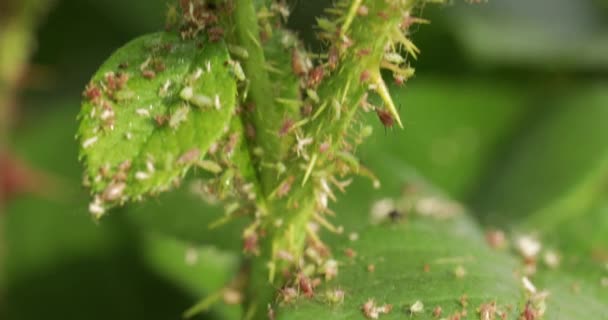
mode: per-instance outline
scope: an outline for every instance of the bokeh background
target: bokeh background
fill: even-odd
[[[238,267],[239,228],[227,229],[219,235],[207,233],[205,225],[220,212],[205,205],[186,188],[141,205],[118,209],[97,225],[87,216],[87,193],[80,186],[82,168],[77,160],[76,121],[82,89],[98,66],[117,48],[138,35],[164,28],[165,0],[3,0],[0,6],[0,96],[2,147],[0,203],[0,319],[20,320],[41,319],[175,319],[200,298],[226,285]],[[490,225],[531,211],[581,182],[608,177],[608,2],[600,0],[495,0],[475,5],[456,1],[444,5],[428,5],[421,14],[433,23],[415,27],[413,39],[423,53],[413,62],[417,73],[403,88],[394,88],[406,130],[385,130],[376,123],[377,131],[360,153],[363,162],[373,162],[377,150],[383,149],[409,164],[404,170],[416,171],[452,197],[475,209],[482,223]],[[314,19],[330,1],[301,0],[292,2],[293,14],[289,25],[298,31],[312,51],[320,46],[314,39]],[[217,307],[200,319],[239,318],[237,307]],[[212,237],[219,246],[201,246]],[[542,195],[546,199],[527,199],[525,194]],[[184,252],[181,240],[192,246]],[[605,250],[607,245],[600,243],[593,248]],[[581,225],[583,233],[594,224]]]

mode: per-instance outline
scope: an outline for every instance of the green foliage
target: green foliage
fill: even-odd
[[[85,91],[85,101],[80,115],[81,125],[79,132],[81,152],[86,162],[87,174],[85,178],[95,196],[90,210],[99,217],[110,205],[140,198],[147,193],[156,194],[169,188],[194,165],[198,165],[215,174],[222,170],[217,163],[200,162],[209,149],[227,130],[235,105],[236,80],[225,64],[229,59],[226,46],[221,43],[213,44],[206,42],[203,49],[199,49],[200,41],[181,41],[177,35],[168,33],[159,33],[138,38],[116,52],[96,73]]]

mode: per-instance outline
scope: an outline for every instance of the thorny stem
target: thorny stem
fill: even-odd
[[[265,67],[267,63],[262,46],[262,41],[260,37],[260,30],[254,5],[253,0],[234,0],[235,9],[234,14],[235,31],[238,44],[248,52],[248,58],[242,63],[249,82],[249,101],[255,108],[252,117],[253,125],[258,128],[255,139],[255,145],[263,151],[258,163],[277,163],[282,159],[287,150],[286,141],[278,136],[278,133],[283,115],[280,108],[275,103],[273,99],[274,94],[272,85]],[[264,194],[269,195],[276,184],[276,172],[272,169],[258,165],[260,181]]]
[[[251,82],[250,93],[251,99],[256,105],[253,121],[260,134],[256,138],[256,144],[263,149],[262,159],[271,163],[285,160],[288,164],[286,178],[292,177],[292,185],[299,186],[290,192],[288,200],[275,198],[276,176],[274,171],[266,172],[260,165],[258,168],[268,205],[269,215],[263,222],[264,237],[260,243],[261,255],[251,261],[251,276],[249,284],[247,314],[249,319],[266,319],[267,303],[274,301],[275,290],[286,281],[284,273],[300,263],[307,239],[308,224],[316,217],[326,223],[320,215],[327,209],[318,196],[333,197],[327,184],[345,171],[358,171],[344,169],[349,161],[340,158],[348,158],[353,151],[346,138],[349,134],[362,99],[370,88],[385,101],[385,106],[401,127],[401,122],[380,73],[380,69],[387,47],[394,46],[394,34],[398,29],[406,11],[413,7],[415,0],[352,1],[342,20],[335,46],[340,50],[340,61],[337,67],[320,85],[316,90],[320,98],[313,116],[302,121],[301,130],[303,137],[315,137],[309,148],[312,157],[302,158],[289,154],[290,141],[281,140],[276,133],[281,123],[282,114],[272,100],[271,83],[265,69],[265,59],[259,36],[259,29],[252,0],[236,0],[235,21],[238,44],[249,52],[249,57],[244,63],[245,71]],[[359,18],[358,13],[363,3],[367,4],[368,16]],[[363,79],[363,73],[369,73],[369,79]],[[339,231],[331,225],[327,229]]]

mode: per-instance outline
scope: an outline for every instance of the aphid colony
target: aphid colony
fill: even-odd
[[[281,302],[287,303],[298,297],[312,298],[321,282],[330,280],[338,275],[339,265],[318,235],[322,227],[334,233],[342,233],[342,228],[328,221],[327,216],[334,214],[328,203],[337,199],[336,190],[342,193],[351,182],[349,175],[357,174],[369,177],[377,188],[379,182],[354,156],[357,146],[372,133],[371,127],[362,123],[361,112],[374,112],[384,127],[403,126],[380,72],[385,69],[391,72],[396,83],[401,84],[414,73],[401,51],[415,57],[418,50],[405,35],[410,25],[424,21],[410,16],[409,7],[402,1],[379,1],[377,6],[365,6],[362,1],[341,0],[328,10],[329,18],[318,19],[319,37],[329,44],[327,54],[313,55],[305,51],[292,33],[276,31],[290,13],[284,3],[277,1],[258,15],[259,34],[249,34],[254,47],[247,47],[230,36],[225,38],[231,57],[223,65],[239,83],[238,105],[235,114],[240,117],[227,126],[221,139],[214,142],[208,150],[193,147],[167,159],[149,155],[142,164],[127,162],[107,167],[88,179],[106,182],[89,207],[96,216],[102,215],[108,205],[125,201],[131,183],[154,181],[159,172],[167,167],[186,168],[192,165],[203,169],[211,177],[197,183],[194,190],[213,202],[223,201],[228,217],[214,224],[219,225],[236,216],[247,215],[254,217],[253,222],[243,231],[243,249],[245,253],[267,257],[271,282],[277,274],[281,276]],[[103,80],[90,84],[85,91],[85,97],[94,106],[89,117],[98,121],[101,128],[83,138],[82,147],[88,149],[98,143],[103,133],[113,130],[116,122],[115,103],[136,98],[126,84],[131,79],[159,82],[155,92],[160,99],[177,102],[166,112],[158,112],[153,105],[131,107],[134,116],[148,120],[159,130],[180,130],[194,112],[222,112],[229,107],[219,93],[209,94],[198,91],[197,83],[219,65],[208,62],[191,70],[179,81],[161,76],[170,67],[158,52],[171,52],[171,45],[160,45],[141,63],[120,64],[119,71],[106,74]],[[274,45],[275,35],[280,35],[279,50],[288,54],[287,66],[270,60],[263,67],[266,72],[280,75],[291,74],[295,80],[296,92],[288,96],[275,96],[272,100],[284,113],[281,119],[253,121],[263,107],[248,92],[258,84],[248,81],[247,62],[260,47]],[[220,18],[233,12],[230,2],[219,4],[204,1],[180,0],[182,19],[169,19],[169,25],[177,25],[182,41],[195,41],[202,33],[211,43],[221,41],[230,29],[224,30],[219,23]],[[448,217],[460,211],[460,207],[437,198],[421,198],[411,204],[420,212],[439,217]],[[391,304],[378,305],[371,299],[361,307],[367,317],[374,319],[391,311]],[[346,292],[336,288],[322,294],[328,303],[337,304],[343,301]],[[386,213],[389,220],[400,221],[404,211],[394,208]],[[272,146],[287,146],[284,150],[264,149],[267,137],[279,141]],[[124,141],[140,140],[137,129],[124,133]],[[272,252],[261,252],[260,241],[272,241]],[[255,173],[244,178],[240,165],[253,166]],[[418,301],[409,308],[412,314],[423,312],[423,304]],[[273,83],[275,91],[283,93],[288,84]],[[237,150],[248,159],[233,160]],[[374,105],[372,96],[379,97],[382,105]],[[156,188],[154,192],[164,191],[164,186]],[[275,313],[270,305],[269,315]]]

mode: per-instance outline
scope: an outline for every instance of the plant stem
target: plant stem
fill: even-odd
[[[238,45],[247,50],[248,56],[243,65],[245,73],[249,82],[249,100],[255,107],[252,117],[253,125],[258,128],[255,139],[255,145],[263,150],[259,163],[277,164],[288,150],[288,141],[282,140],[278,135],[283,118],[283,110],[274,102],[274,93],[266,66],[267,62],[264,54],[257,17],[253,0],[235,0],[234,24]],[[258,165],[261,186],[265,195],[269,195],[276,184],[276,173],[273,169]]]

